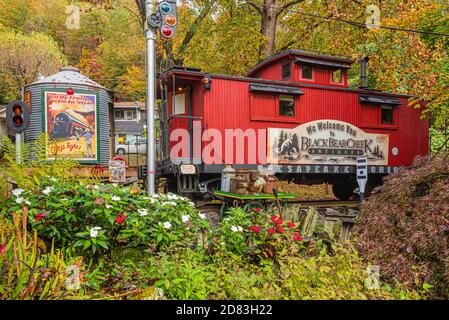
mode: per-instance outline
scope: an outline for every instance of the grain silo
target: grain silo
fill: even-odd
[[[70,157],[84,164],[96,164],[107,165],[110,158],[111,143],[114,139],[110,139],[113,98],[112,92],[99,84],[81,74],[78,68],[71,67],[62,67],[58,73],[41,79],[23,88],[23,99],[31,107],[30,125],[25,134],[25,141],[27,142],[35,140],[44,133],[48,133],[53,142],[47,143],[47,157],[50,161],[58,155]]]

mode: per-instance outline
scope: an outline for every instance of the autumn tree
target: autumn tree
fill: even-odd
[[[39,75],[49,75],[57,72],[61,66],[66,63],[66,59],[55,41],[49,36],[42,34],[33,32],[28,35],[12,31],[0,32],[0,72],[2,75],[2,82],[10,85],[6,88],[7,92],[2,94],[10,98],[18,98],[20,95],[20,88],[37,80]]]

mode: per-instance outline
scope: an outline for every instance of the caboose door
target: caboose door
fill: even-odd
[[[177,129],[182,129],[175,132],[178,134],[172,136],[170,140],[170,151],[171,160],[175,163],[190,163],[190,154],[189,141],[190,143],[189,132],[188,103],[187,99],[188,99],[186,92],[182,91],[177,91],[173,98],[171,100],[171,104],[170,112],[171,116],[170,125],[170,133]],[[172,139],[177,137],[177,141],[172,141]]]

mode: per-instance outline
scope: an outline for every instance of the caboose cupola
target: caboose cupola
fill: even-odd
[[[308,52],[301,50],[289,50],[270,57],[260,62],[247,73],[249,77],[271,80],[277,80],[293,82],[314,84],[330,86],[348,87],[347,71],[355,61],[347,57],[332,55],[326,55]]]

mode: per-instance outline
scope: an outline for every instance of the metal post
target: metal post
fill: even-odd
[[[21,164],[21,137],[22,139],[21,133],[16,133],[15,139],[16,151],[16,162],[17,164]]]
[[[155,150],[154,145],[155,141],[154,136],[154,116],[155,94],[155,42],[156,34],[155,29],[151,27],[146,22],[147,61],[147,133],[147,190],[148,194],[155,193]],[[147,21],[149,21],[150,16],[153,12],[154,6],[153,0],[146,0],[146,13]]]

